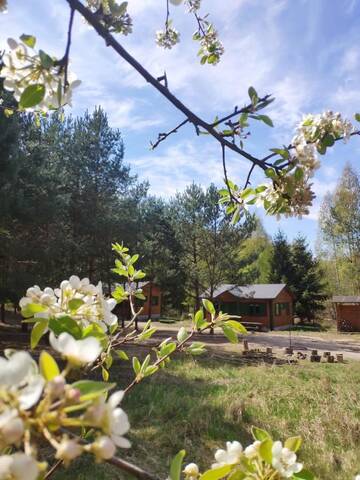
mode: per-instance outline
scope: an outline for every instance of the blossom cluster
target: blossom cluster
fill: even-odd
[[[190,13],[196,12],[200,9],[201,5],[201,0],[186,0],[185,4],[187,5],[188,11]]]
[[[127,11],[127,2],[123,2],[119,4],[114,0],[87,0],[87,5],[90,10],[97,13],[102,15],[101,19],[103,24],[108,28],[110,32],[119,33],[125,35],[132,33],[132,19]]]
[[[19,107],[31,111],[38,110],[45,111],[58,109],[66,105],[71,105],[72,95],[73,89],[77,87],[80,83],[70,71],[67,75],[67,83],[65,86],[65,68],[58,60],[41,50],[35,52],[34,48],[36,43],[36,38],[28,35],[23,35],[19,42],[11,38],[7,39],[10,50],[4,54],[2,58],[3,66],[0,72],[0,76],[4,78],[4,88],[9,91],[13,92],[15,98],[19,103]]]
[[[178,43],[179,43],[180,39],[180,34],[176,29],[172,27],[171,22],[170,20],[166,25],[165,30],[158,30],[156,33],[156,43],[160,46],[166,49],[170,49]]]
[[[84,452],[93,453],[97,461],[109,459],[115,454],[117,447],[129,448],[131,443],[124,437],[130,427],[127,415],[119,406],[124,392],[118,391],[106,398],[108,390],[114,385],[92,381],[79,381],[72,384],[67,384],[66,377],[69,367],[61,373],[54,358],[44,351],[40,356],[39,367],[27,351],[6,351],[6,358],[0,356],[0,479],[35,480],[47,470],[47,463],[38,458],[37,440],[41,437],[41,442],[46,441],[54,450],[55,458],[62,460],[65,466]],[[87,443],[81,442],[79,438],[71,433],[63,432],[67,429],[92,429],[91,441]]]
[[[294,478],[293,475],[304,471],[303,464],[297,461],[297,456],[294,450],[298,449],[301,443],[299,437],[294,437],[285,442],[285,446],[281,441],[273,441],[267,432],[257,429],[253,429],[253,432],[261,432],[260,436],[250,445],[244,449],[241,443],[237,441],[226,442],[226,449],[218,449],[215,453],[215,463],[212,464],[210,471],[203,473],[204,476],[208,474],[210,478],[230,478],[232,474],[238,475],[238,478],[251,478],[256,480],[266,478],[277,480],[283,479]],[[202,476],[198,465],[194,463],[189,463],[183,470],[186,480],[196,480]],[[298,477],[313,479],[312,474],[306,470],[306,476]]]
[[[79,324],[83,329],[94,323],[98,326],[105,332],[117,327],[117,317],[112,312],[117,302],[112,298],[105,299],[100,281],[96,286],[91,284],[88,278],[83,278],[81,281],[78,276],[74,275],[67,280],[62,281],[59,287],[54,289],[47,287],[43,290],[36,285],[28,289],[25,297],[21,298],[19,304],[25,317],[29,314],[33,314],[35,320],[41,319],[60,318],[65,316],[69,316]]]
[[[207,63],[215,65],[220,61],[221,57],[224,53],[224,48],[222,42],[219,40],[217,32],[212,24],[209,24],[205,32],[198,32],[197,36],[196,33],[193,38],[200,40],[200,48],[198,54],[201,58],[201,63]]]
[[[311,180],[316,170],[321,166],[317,153],[325,154],[327,149],[340,139],[347,141],[355,129],[350,121],[342,118],[341,114],[328,111],[318,115],[306,115],[298,126],[290,147],[279,149],[272,149],[274,154],[281,156],[272,166],[266,169],[265,174],[271,181],[260,185],[255,188],[248,188],[241,190],[235,185],[229,182],[232,197],[236,199],[237,207],[231,205],[231,197],[227,188],[220,191],[222,198],[221,203],[229,204],[228,213],[246,210],[252,205],[262,207],[270,214],[301,217],[309,213],[315,194],[312,188]]]

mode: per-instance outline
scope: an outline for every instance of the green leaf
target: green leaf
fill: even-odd
[[[175,456],[172,460],[171,463],[170,468],[170,472],[169,476],[170,480],[180,480],[182,467],[182,463],[186,453],[185,450],[180,450]]]
[[[77,340],[82,338],[82,330],[78,323],[74,319],[69,316],[65,316],[63,317],[50,319],[49,323],[49,327],[51,331],[53,331],[56,336],[60,335],[61,333],[66,332],[72,335]]]
[[[266,463],[271,464],[272,462],[272,453],[273,441],[269,438],[262,441],[259,447],[259,453],[261,457]]]
[[[194,319],[194,323],[196,328],[199,329],[203,328],[204,326],[208,324],[208,323],[204,318],[204,313],[202,309],[199,309],[195,314]]]
[[[203,305],[207,312],[208,312],[212,315],[215,315],[215,309],[213,304],[210,300],[206,299],[203,299],[202,301]]]
[[[19,105],[22,108],[30,108],[35,106],[39,104],[44,99],[45,93],[45,86],[42,84],[35,84],[27,86],[22,93],[20,98]]]
[[[137,357],[133,357],[132,361],[133,369],[136,375],[138,375],[139,374],[141,370],[141,366],[140,362]]]
[[[124,360],[129,360],[129,358],[125,351],[121,350],[117,350],[116,352],[116,356],[117,355],[119,359]]]
[[[31,349],[35,349],[38,344],[41,338],[44,334],[48,326],[48,320],[47,322],[46,318],[35,323],[32,329],[31,334],[30,345],[31,343]]]
[[[93,399],[108,392],[117,385],[114,383],[107,383],[99,381],[85,380],[81,380],[72,384],[71,386],[79,390],[81,394],[80,401],[85,401]]]
[[[133,280],[139,280],[144,278],[145,276],[146,278],[146,273],[141,271],[136,271],[133,278],[135,279]]]
[[[177,339],[179,343],[182,343],[188,336],[188,334],[185,328],[183,327],[181,327],[178,332],[177,335]]]
[[[192,355],[200,355],[204,353],[205,353],[205,344],[201,342],[194,342],[188,347],[187,352],[190,353]]]
[[[266,115],[258,115],[259,120],[263,121],[266,124],[271,127],[274,127],[274,125],[270,117]]]
[[[103,367],[102,368],[102,377],[105,382],[107,382],[109,378],[109,373],[107,369]]]
[[[252,103],[254,106],[258,101],[258,95],[255,89],[251,86],[248,90],[248,93]]]
[[[41,64],[45,69],[49,69],[54,65],[54,61],[53,60],[47,53],[42,50],[39,50],[39,55],[41,63]]]
[[[263,441],[267,439],[271,439],[271,438],[268,432],[264,430],[254,426],[251,429],[252,434],[254,439],[259,441]]]
[[[40,304],[34,303],[30,303],[32,304],[28,304],[23,308],[21,309],[21,313],[24,318],[28,318],[34,316],[34,314],[46,311],[47,309],[48,308]]]
[[[85,327],[85,328],[82,332],[82,338],[93,337],[100,338],[98,339],[103,339],[107,336],[100,326],[95,323],[93,323]]]
[[[68,305],[71,311],[75,311],[79,308],[84,304],[84,301],[82,299],[76,298],[74,298],[69,301]]]
[[[303,179],[304,175],[304,170],[302,168],[298,167],[295,169],[294,176],[296,181],[301,181]]]
[[[225,465],[220,467],[212,469],[211,469],[205,472],[200,476],[200,480],[218,480],[227,476],[230,471],[232,470],[233,466],[231,465]]]
[[[265,171],[265,175],[269,178],[274,179],[272,180],[276,179],[276,174],[275,170],[271,168],[267,168]]]
[[[227,325],[231,328],[237,332],[241,334],[245,334],[247,333],[247,329],[239,322],[235,320],[229,320],[224,323]]]
[[[334,137],[330,134],[326,134],[322,140],[323,144],[327,147],[330,147],[334,145],[335,141]]]
[[[306,470],[303,469],[302,471],[298,473],[294,473],[292,478],[294,479],[301,480],[314,480],[315,478],[315,477],[310,471]]]
[[[232,343],[238,343],[238,338],[236,332],[230,327],[225,324],[221,327],[222,329],[224,334],[228,340]]]
[[[29,47],[33,49],[36,43],[36,37],[31,35],[23,34],[20,36],[20,40]]]
[[[134,254],[136,255],[133,255],[130,259],[129,263],[132,264],[136,263],[136,262],[139,258],[139,254]]]
[[[55,360],[50,354],[45,351],[42,351],[39,359],[39,363],[40,371],[45,380],[50,381],[54,379],[56,377],[60,375],[60,371],[56,361]]]
[[[290,155],[289,151],[287,149],[283,149],[273,148],[269,150],[279,155],[285,159],[289,159]]]
[[[148,366],[145,370],[143,374],[145,378],[146,377],[153,375],[159,368],[158,366],[152,365],[150,366]]]
[[[354,116],[356,121],[360,122],[360,113],[356,113]]]
[[[290,450],[294,452],[296,452],[300,449],[302,442],[302,438],[299,436],[293,436],[295,437],[291,437],[286,440],[284,446]]]

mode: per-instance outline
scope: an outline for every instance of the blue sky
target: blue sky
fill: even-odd
[[[197,44],[190,39],[194,28],[193,18],[181,7],[172,7],[173,24],[181,33],[181,43],[169,52],[158,48],[154,41],[154,32],[162,26],[165,13],[164,0],[129,0],[129,10],[134,20],[134,34],[118,39],[156,77],[166,70],[170,88],[181,100],[206,119],[230,112],[235,105],[241,106],[247,103],[247,89],[252,84],[260,95],[271,93],[277,98],[268,112],[274,121],[275,128],[253,125],[251,137],[246,141],[246,150],[261,156],[271,148],[290,142],[295,124],[304,113],[315,113],[328,109],[341,112],[349,118],[360,109],[360,0],[203,0],[202,12],[210,12],[225,47],[225,54],[219,66],[200,66],[196,58]],[[71,68],[83,82],[74,96],[73,111],[76,115],[101,104],[109,115],[111,125],[121,129],[126,147],[126,160],[141,179],[149,179],[152,194],[169,197],[193,181],[207,186],[211,181],[220,186],[223,181],[219,146],[209,138],[196,136],[190,127],[173,136],[154,151],[149,151],[149,142],[181,120],[182,116],[108,48],[80,18],[76,18],[71,56]],[[68,7],[65,0],[9,0],[9,13],[0,17],[0,47],[4,47],[7,36],[17,37],[24,33],[37,35],[39,47],[59,57],[63,54],[66,38]],[[338,144],[322,161],[322,166],[313,181],[317,198],[309,216],[303,219],[283,219],[278,221],[257,210],[270,234],[281,228],[291,238],[300,232],[306,235],[311,245],[315,245],[319,206],[325,193],[334,189],[345,163],[350,162],[359,172],[360,139],[355,138],[348,145]],[[244,159],[229,155],[229,177],[242,184],[250,166]],[[254,180],[260,182],[264,179],[259,171]]]

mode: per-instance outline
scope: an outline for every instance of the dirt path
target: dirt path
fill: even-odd
[[[344,353],[344,358],[356,360],[360,360],[360,342],[343,339],[339,340],[335,339],[326,339],[306,334],[300,335],[298,333],[291,335],[291,345],[295,351],[300,351],[304,353],[308,353],[315,349],[320,352],[329,351],[335,354],[340,353]],[[286,347],[290,346],[290,339],[289,335],[283,333],[279,334],[272,332],[255,332],[249,334],[245,337],[248,341],[250,348],[267,347],[271,347],[277,350],[283,351]],[[219,332],[212,335],[205,334],[197,335],[193,338],[197,341],[201,341],[209,345],[218,344],[222,346],[229,345],[223,335]],[[157,323],[156,326],[159,330],[156,335],[165,338],[169,336],[173,336],[178,329],[175,325],[165,325]],[[235,344],[231,349],[240,349]]]

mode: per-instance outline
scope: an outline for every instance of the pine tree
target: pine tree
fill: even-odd
[[[291,290],[294,280],[294,267],[292,262],[291,247],[284,233],[280,229],[273,239],[272,246],[272,253],[270,263],[269,283],[286,283]]]
[[[298,236],[293,242],[291,246],[291,260],[293,269],[292,276],[292,283],[290,287],[295,297],[295,314],[303,320],[313,320],[317,313],[324,310],[324,301],[327,297],[326,292],[326,285],[324,281],[324,276],[318,261],[314,256],[303,236]]]

